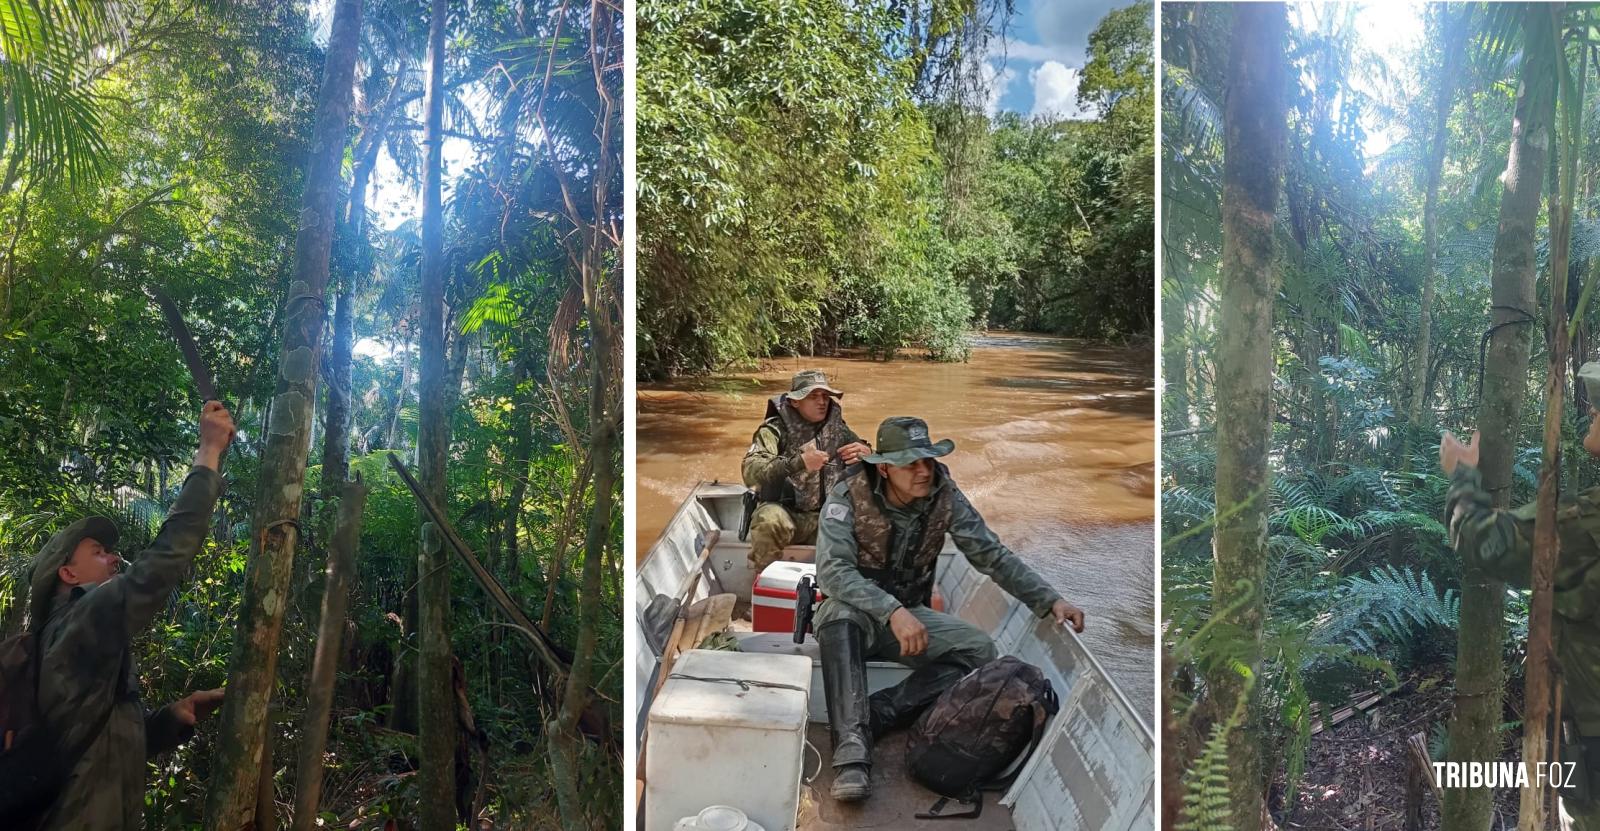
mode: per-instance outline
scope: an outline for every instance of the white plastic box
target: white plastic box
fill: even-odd
[[[645,831],[670,831],[680,818],[696,815],[709,805],[732,805],[768,831],[790,831],[796,827],[812,664],[805,656],[693,650],[681,654],[649,712],[646,757]],[[694,679],[734,679],[750,682],[746,688],[732,680],[698,680]]]

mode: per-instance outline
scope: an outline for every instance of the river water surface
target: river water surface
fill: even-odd
[[[991,335],[976,339],[969,363],[942,364],[911,358],[884,363],[857,358],[804,358],[773,361],[761,372],[712,376],[659,385],[641,385],[637,394],[637,549],[641,558],[698,480],[740,481],[740,463],[764,412],[766,399],[788,388],[791,375],[802,368],[822,368],[845,394],[841,402],[847,423],[870,443],[882,418],[908,414],[926,419],[933,439],[953,438],[957,449],[944,459],[957,483],[1001,539],[1087,614],[1086,642],[1148,722],[1153,725],[1154,570],[1154,413],[1153,356],[1150,348],[1121,348],[1035,335]]]

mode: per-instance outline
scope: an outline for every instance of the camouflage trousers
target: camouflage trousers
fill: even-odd
[[[816,542],[819,520],[819,512],[797,512],[776,501],[759,504],[752,516],[748,537],[751,546],[749,560],[753,575],[758,575],[762,569],[781,558],[782,549],[789,545],[810,545]]]
[[[887,623],[878,621],[863,611],[830,598],[817,607],[814,623],[814,630],[839,620],[849,620],[862,630],[866,659],[893,661],[914,669],[936,662],[957,664],[970,671],[997,658],[997,648],[987,633],[957,617],[920,605],[906,608],[927,628],[928,644],[923,653],[915,656],[901,656],[898,641]]]

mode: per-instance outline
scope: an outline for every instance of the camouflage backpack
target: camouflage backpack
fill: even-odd
[[[916,721],[908,738],[907,763],[913,778],[939,795],[971,802],[981,789],[1004,783],[1003,775],[1030,752],[1041,736],[1049,717],[1059,711],[1059,701],[1050,683],[1039,669],[1012,656],[1003,656],[970,672],[944,692]]]
[[[101,718],[100,726],[89,733],[82,745],[63,752],[54,738],[47,734],[37,700],[38,682],[38,637],[32,630],[0,641],[0,828],[27,831],[38,826],[76,764],[109,717],[109,709]]]

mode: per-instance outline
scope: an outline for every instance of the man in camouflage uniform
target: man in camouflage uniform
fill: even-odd
[[[194,724],[221,704],[222,690],[201,691],[147,714],[141,703],[130,643],[163,610],[202,546],[222,484],[218,470],[222,453],[236,432],[230,414],[218,401],[207,402],[200,419],[200,445],[179,495],[153,544],[121,574],[121,559],[114,551],[119,531],[110,519],[98,516],[81,519],[54,535],[35,557],[30,584],[30,628],[39,634],[39,684],[37,700],[48,734],[56,737],[64,754],[83,748],[65,783],[37,827],[50,830],[95,831],[141,828],[148,757],[173,748],[192,735]]]
[[[996,647],[986,633],[956,617],[929,609],[939,553],[947,533],[971,564],[1036,613],[1083,630],[1083,612],[1072,605],[997,539],[937,459],[955,449],[949,438],[932,444],[925,421],[893,416],[879,425],[875,454],[862,457],[863,466],[834,487],[823,508],[817,550],[818,584],[826,599],[816,610],[815,631],[821,648],[824,683],[833,741],[834,799],[854,802],[869,797],[872,742],[884,733],[906,725],[964,674],[996,658]],[[914,669],[905,680],[868,698],[864,663],[868,658],[895,661]]]
[[[1559,566],[1554,577],[1554,613],[1556,662],[1563,685],[1561,762],[1577,762],[1577,787],[1561,790],[1562,828],[1584,831],[1600,831],[1600,616],[1600,525],[1600,487],[1583,492],[1558,507]],[[1478,466],[1477,432],[1466,445],[1446,431],[1441,444],[1441,465],[1451,480],[1446,502],[1446,520],[1449,540],[1463,560],[1512,585],[1527,589],[1531,580],[1535,503],[1512,509],[1494,508],[1491,494],[1483,488]],[[1591,409],[1593,418],[1582,445],[1590,454],[1600,458],[1600,414]]]
[[[764,420],[755,433],[741,469],[745,484],[756,491],[758,504],[751,518],[748,535],[751,546],[749,561],[754,575],[779,558],[785,545],[814,543],[816,537],[818,511],[830,490],[850,466],[871,449],[845,424],[837,399],[844,394],[830,386],[821,370],[805,370],[792,377],[791,389],[768,400]]]

